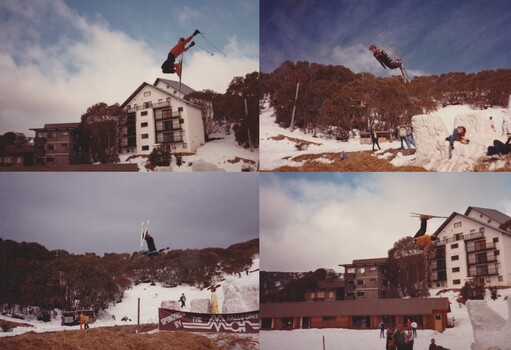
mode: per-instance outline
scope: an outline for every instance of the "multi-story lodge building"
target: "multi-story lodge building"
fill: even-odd
[[[496,210],[492,209],[473,207],[469,207],[464,214],[452,213],[440,227],[433,234],[437,236],[435,256],[431,264],[431,280],[433,287],[458,288],[462,287],[467,280],[474,278],[482,280],[487,286],[511,286],[511,217]]]
[[[386,264],[387,258],[374,258],[372,259],[363,259],[355,260],[350,264],[344,264],[339,266],[344,266],[345,270],[344,278],[345,284],[345,300],[368,299],[379,299],[387,297],[388,283],[386,276]]]
[[[189,87],[176,81],[158,78],[152,85],[145,82],[120,106],[128,112],[126,123],[121,129],[121,154],[150,154],[155,146],[162,145],[171,152],[182,153],[192,153],[205,143],[205,135],[202,111],[200,107],[183,98],[194,90]]]
[[[33,165],[66,165],[75,164],[78,152],[77,148],[78,130],[81,123],[59,123],[57,124],[45,124],[43,128],[35,128],[30,130],[35,131],[34,146],[34,154]]]

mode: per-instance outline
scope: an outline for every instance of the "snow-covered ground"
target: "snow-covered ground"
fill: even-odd
[[[361,350],[385,348],[385,339],[379,337],[379,330],[318,329],[309,329],[305,330],[279,331],[260,331],[260,349],[279,349],[288,348],[297,350],[304,349],[323,349],[323,337],[325,338],[326,350],[338,349]],[[446,329],[443,333],[431,330],[418,330],[418,336],[414,341],[414,349],[427,349],[433,337],[437,344],[452,350],[470,350],[474,339],[473,330],[466,306],[456,303],[458,293],[449,292],[438,295],[442,297],[448,297],[451,303],[451,311],[448,315],[450,321],[454,320],[454,327]],[[511,299],[511,289],[499,290],[500,297],[495,301],[491,300],[487,291],[486,304],[505,319],[509,319],[507,299]],[[496,334],[491,337],[503,339],[509,346],[504,348],[500,347],[499,350],[511,350],[511,333],[505,330]],[[432,296],[436,296],[434,291],[430,291]]]
[[[498,139],[505,142],[507,138],[503,129],[511,132],[511,108],[490,108],[483,110],[474,110],[468,106],[460,105],[445,107],[427,115],[412,117],[412,124],[415,129],[416,143],[418,147],[417,153],[408,157],[404,151],[398,154],[390,163],[397,167],[406,166],[417,166],[434,171],[470,171],[478,159],[485,158],[487,146],[491,146],[494,139]],[[304,164],[292,159],[300,155],[330,153],[372,151],[372,144],[362,144],[359,138],[352,138],[347,142],[338,141],[332,138],[314,137],[310,134],[306,134],[298,129],[283,128],[275,123],[276,118],[273,108],[269,106],[269,101],[265,103],[260,115],[260,168],[264,171],[270,171],[283,166],[291,166],[298,167]],[[467,145],[456,143],[452,159],[448,159],[447,148],[449,143],[444,139],[453,132],[454,125],[465,125],[467,129],[467,138],[471,139],[471,144]],[[388,150],[396,150],[401,148],[401,141],[379,142],[382,150],[374,153],[375,158],[387,159],[394,157]],[[496,160],[489,165],[489,170],[495,170],[506,165],[506,161]],[[299,151],[296,146],[301,140],[309,144]],[[492,116],[494,129],[491,128],[490,116]],[[330,161],[325,159],[320,159],[321,163]]]
[[[183,310],[190,311],[191,302],[195,299],[210,299],[212,293],[206,289],[201,290],[197,288],[184,285],[173,288],[166,288],[160,285],[152,286],[148,283],[143,283],[125,291],[123,301],[111,306],[106,310],[99,313],[96,323],[90,324],[90,328],[129,325],[137,325],[137,317],[138,301],[140,297],[140,324],[158,323],[158,309],[163,301],[174,300],[179,305],[178,300],[183,292],[187,300]],[[45,332],[76,330],[80,326],[60,326],[60,315],[57,311],[57,318],[47,322],[37,321],[35,317],[27,316],[25,320],[19,320],[6,316],[0,315],[0,319],[29,324],[33,327],[16,327],[12,332],[0,332],[0,336],[13,336],[33,331],[38,333]],[[241,287],[259,290],[259,271],[247,274],[243,273],[239,275],[224,275],[225,281],[221,282],[221,287],[216,290],[220,310],[224,309],[224,291]],[[259,293],[248,293],[240,298],[251,298],[239,304],[252,308],[243,311],[254,311],[253,306],[259,304]],[[259,269],[259,257],[254,259],[251,271]],[[125,315],[130,321],[122,321]]]
[[[251,151],[238,145],[233,132],[228,135],[221,133],[210,135],[212,141],[207,142],[204,146],[200,147],[194,155],[182,156],[182,166],[177,166],[175,157],[173,155],[171,165],[167,167],[158,167],[153,171],[166,172],[237,172],[246,171],[245,168],[256,172],[259,159],[259,149],[255,148]],[[123,155],[120,156],[120,163],[136,163],[140,172],[147,172],[149,171],[145,166],[148,161],[146,156],[131,157]]]

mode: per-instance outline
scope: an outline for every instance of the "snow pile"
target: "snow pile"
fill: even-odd
[[[428,114],[417,115],[412,118],[412,124],[414,128],[417,147],[416,158],[416,165],[421,166],[428,170],[441,171],[472,171],[478,160],[486,155],[487,147],[493,144],[494,139],[498,139],[505,142],[505,138],[495,125],[501,125],[507,114],[507,109],[498,109],[474,110],[467,106],[449,106],[438,111]],[[470,140],[470,144],[463,144],[455,141],[451,159],[449,159],[449,142],[445,140],[453,131],[456,126],[463,126],[467,129],[466,138]],[[493,122],[489,120],[493,116]]]
[[[234,313],[257,310],[259,309],[259,287],[254,285],[246,285],[235,282],[223,286],[224,300],[223,304],[222,313]]]
[[[172,156],[171,164],[167,167],[155,167],[154,172],[239,172],[247,170],[255,171],[257,167],[257,163],[259,159],[259,151],[256,147],[253,151],[240,146],[235,139],[234,131],[228,135],[221,133],[210,135],[211,141],[198,148],[195,154],[182,156],[182,166],[176,165],[176,158]],[[136,156],[120,155],[120,163],[134,163],[138,165],[138,172],[146,172],[151,171],[146,168],[148,161],[148,156]]]
[[[472,345],[471,350],[490,350],[511,349],[511,300],[507,300],[509,318],[508,316],[507,323],[504,318],[491,309],[484,300],[470,300],[466,303],[473,330],[475,342]]]

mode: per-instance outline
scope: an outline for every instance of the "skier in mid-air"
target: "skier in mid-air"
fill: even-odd
[[[192,41],[188,46],[186,46],[193,38],[195,36],[201,33],[197,28],[192,35],[185,39],[181,37],[178,41],[176,45],[172,48],[168,54],[167,60],[163,63],[161,67],[163,73],[167,73],[171,74],[176,72],[180,76],[181,71],[181,67],[180,63],[175,63],[176,58],[196,44]]]
[[[373,55],[378,61],[382,66],[384,68],[396,69],[401,67],[402,63],[400,59],[395,60],[397,61],[392,60],[388,53],[384,50],[382,49],[378,49],[376,45],[372,44],[371,46],[370,44],[369,50],[373,52]]]
[[[431,219],[431,216],[425,215],[424,214],[419,217],[421,221],[420,229],[417,232],[414,237],[416,244],[423,248],[423,255],[426,255],[433,241],[437,239],[436,236],[434,236],[426,234],[427,224],[427,220]]]

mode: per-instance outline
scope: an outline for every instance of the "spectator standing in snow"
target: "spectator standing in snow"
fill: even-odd
[[[406,333],[403,329],[403,325],[402,324],[398,324],[397,328],[393,336],[395,343],[397,347],[397,350],[408,350],[408,337]]]
[[[401,150],[405,149],[404,148],[403,141],[407,142],[406,141],[406,127],[405,125],[401,125],[399,126],[398,127],[398,137],[400,138],[401,144]]]
[[[415,141],[414,142],[413,128],[412,126],[408,126],[406,130],[406,134],[407,152],[407,156],[411,155],[410,154],[411,146],[409,145],[413,145],[415,149],[416,148]]]
[[[185,296],[183,292],[179,300],[181,303],[181,308],[184,308],[185,306],[186,297]]]
[[[491,125],[491,127],[494,132],[496,131],[494,123],[493,118],[491,115],[489,118]]]
[[[408,319],[406,324],[406,328],[407,330],[411,330],[411,321],[412,320]]]
[[[85,317],[83,313],[84,312],[80,313],[79,319],[80,325],[80,329],[83,329],[83,326],[85,321]]]
[[[387,331],[386,342],[386,350],[396,350],[396,347],[393,335],[393,331],[390,327]]]
[[[382,319],[379,324],[380,328],[380,338],[385,338],[385,325]]]
[[[215,292],[216,292],[216,288],[215,287],[211,287],[211,298],[212,312],[215,314],[219,314],[218,302],[218,298]]]
[[[378,136],[376,132],[377,131],[371,130],[370,134],[372,142],[372,149],[373,153],[375,150],[375,145],[377,146],[380,151],[381,149],[381,148],[378,141]]]
[[[466,132],[466,128],[463,126],[459,126],[453,130],[453,134],[447,137],[446,140],[449,141],[451,150],[452,149],[454,149],[454,141],[458,141],[464,144],[468,144],[469,140],[465,138]]]
[[[414,320],[411,324],[412,330],[412,334],[414,338],[417,338],[417,326],[418,326],[416,321]]]
[[[65,324],[65,317],[63,314],[61,317],[61,326],[64,326]]]

